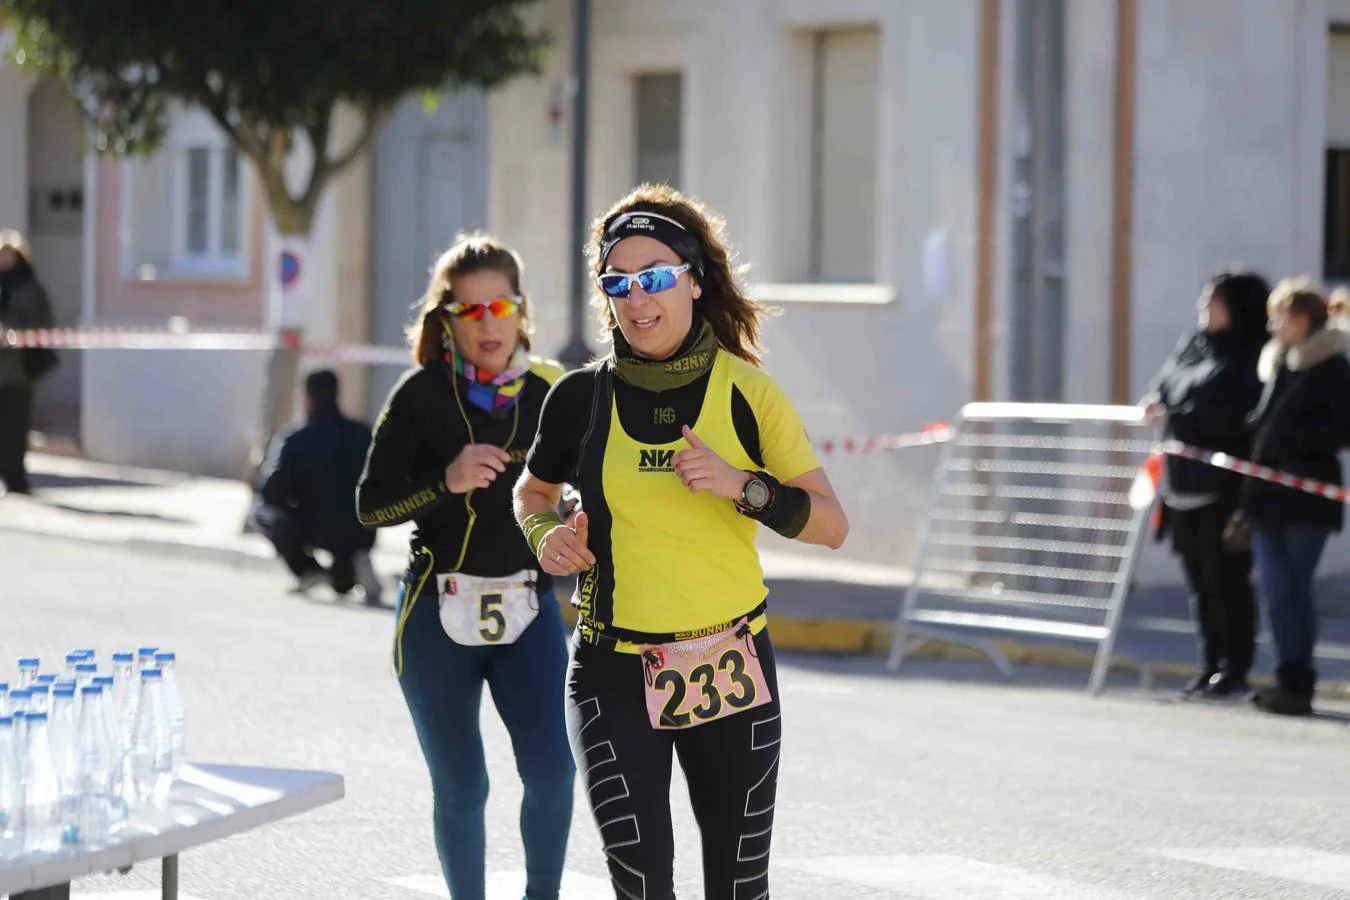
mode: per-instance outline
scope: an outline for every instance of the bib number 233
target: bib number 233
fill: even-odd
[[[646,678],[646,702],[652,727],[658,729],[683,729],[730,716],[769,702],[772,698],[758,659],[750,648],[751,642],[738,639],[729,631],[710,637],[644,648],[643,655]]]
[[[459,645],[476,646],[514,643],[539,614],[538,599],[531,580],[525,579],[525,574],[503,578],[483,578],[457,573],[437,574],[441,624],[447,636]]]

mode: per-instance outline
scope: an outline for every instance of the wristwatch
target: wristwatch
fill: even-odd
[[[740,511],[749,515],[754,515],[762,512],[770,506],[773,500],[773,491],[769,484],[756,473],[749,472],[750,477],[742,488],[740,498],[736,501],[736,505]]]

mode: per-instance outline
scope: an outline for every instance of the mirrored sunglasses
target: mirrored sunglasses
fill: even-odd
[[[681,265],[653,267],[636,273],[607,273],[599,276],[599,283],[602,290],[609,298],[625,298],[629,296],[635,281],[647,295],[658,293],[674,288],[680,274],[689,270],[691,265],[687,263]]]
[[[450,315],[458,319],[470,321],[480,321],[488,312],[496,319],[505,318],[518,312],[521,306],[523,298],[519,296],[503,296],[492,300],[485,304],[478,303],[468,304],[455,304],[446,308]]]

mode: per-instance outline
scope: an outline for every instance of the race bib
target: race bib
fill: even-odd
[[[772,698],[746,623],[743,619],[731,628],[709,636],[642,648],[646,701],[650,722],[654,729],[683,729],[730,716],[769,702]]]
[[[539,608],[533,573],[527,569],[514,575],[501,578],[490,578],[457,573],[437,574],[440,619],[444,632],[454,643],[470,646],[513,644],[537,616]]]

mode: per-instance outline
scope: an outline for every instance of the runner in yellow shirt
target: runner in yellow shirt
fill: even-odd
[[[766,897],[781,725],[774,655],[766,618],[766,589],[754,540],[760,522],[789,538],[838,548],[847,536],[848,522],[792,405],[775,382],[758,368],[758,328],[765,308],[745,296],[736,284],[719,216],[668,187],[642,186],[618,203],[597,224],[589,253],[598,284],[597,304],[614,343],[606,358],[563,377],[550,390],[515,498],[516,516],[545,573],[581,575],[573,602],[580,613],[567,689],[568,736],[601,832],[616,898],[673,899],[673,841],[669,801],[672,752],[680,759],[702,836],[706,898]],[[555,513],[564,482],[579,487],[584,511],[569,528]]]

